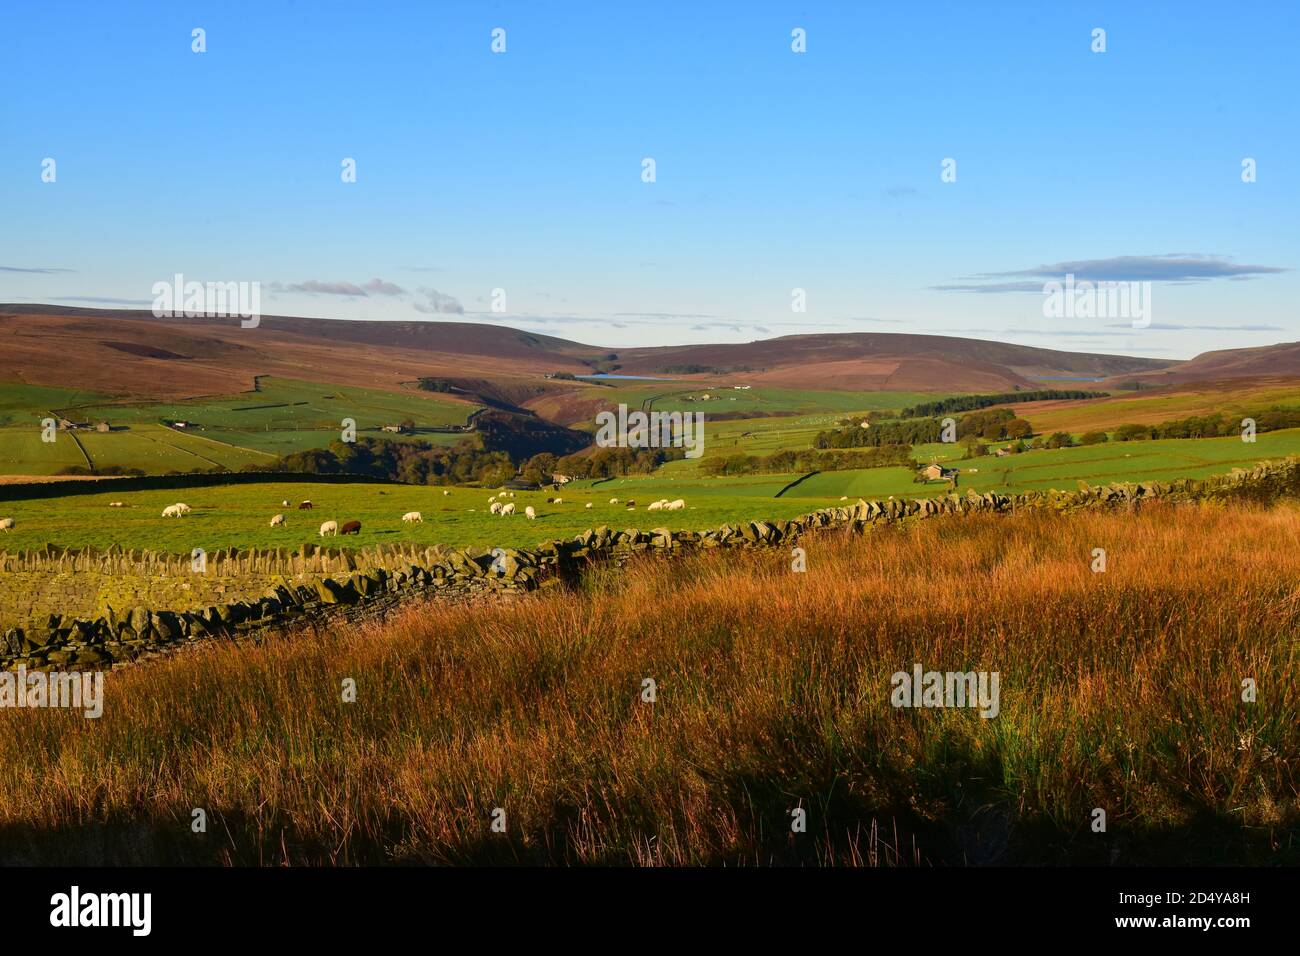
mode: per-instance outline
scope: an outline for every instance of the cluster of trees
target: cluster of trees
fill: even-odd
[[[307,474],[354,474],[380,477],[413,484],[436,485],[478,481],[493,485],[502,483],[515,475],[516,469],[508,454],[501,451],[486,451],[469,439],[452,448],[436,446],[421,441],[397,442],[379,438],[363,437],[349,443],[336,440],[326,449],[308,449],[283,456],[274,464],[253,467],[245,470],[293,472]]]
[[[659,374],[723,374],[745,372],[749,372],[753,369],[746,365],[739,365],[722,367],[692,363],[664,365],[656,370]]]
[[[964,415],[957,423],[957,435],[959,439],[969,436],[975,436],[990,441],[1027,438],[1034,433],[1029,421],[1016,417],[1010,409],[991,409]]]
[[[768,456],[753,456],[741,454],[723,457],[705,459],[700,466],[702,472],[709,475],[730,476],[751,474],[846,470],[896,466],[915,467],[909,445],[891,445],[870,448],[862,451],[845,451],[817,452],[810,449],[781,451]]]
[[[417,387],[422,390],[431,392],[446,393],[456,391],[456,388],[448,380],[439,378],[427,377],[420,377],[417,382]]]
[[[1124,424],[1114,430],[1114,441],[1218,437],[1239,436],[1242,432],[1242,419],[1249,417],[1255,421],[1257,433],[1287,428],[1300,427],[1300,409],[1273,409],[1237,416],[1217,414],[1174,420],[1152,425]]]
[[[531,480],[539,480],[530,476],[547,476],[558,473],[571,478],[607,478],[650,473],[666,462],[683,458],[686,451],[682,448],[641,448],[611,447],[597,449],[590,453],[557,456],[551,452],[534,456],[521,465],[521,474]]]
[[[139,468],[111,465],[93,469],[83,465],[71,465],[60,468],[53,473],[57,476],[142,476],[146,473]],[[209,470],[213,472],[226,471],[224,467],[219,466]],[[174,475],[180,472],[169,472]]]
[[[931,417],[975,410],[1001,404],[1018,403],[1047,400],[1103,398],[1109,393],[1078,390],[1046,389],[995,394],[957,396],[933,402],[923,403],[903,409],[899,416],[905,418]]]
[[[813,442],[814,447],[820,449],[874,447],[889,445],[910,445],[938,442],[943,439],[943,424],[940,418],[912,418],[907,420],[872,423],[869,428],[863,428],[860,422],[849,422],[834,430],[819,432]],[[958,440],[970,436],[991,440],[1023,439],[1032,435],[1032,427],[1027,420],[1016,418],[1010,409],[992,409],[965,415],[956,420],[956,436]]]
[[[486,450],[506,452],[513,461],[521,461],[543,453],[569,455],[587,446],[593,441],[590,434],[558,425],[533,415],[494,409],[482,413],[475,419],[474,426]]]

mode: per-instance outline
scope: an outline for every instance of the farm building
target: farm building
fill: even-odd
[[[94,427],[97,432],[105,433],[111,431],[111,425],[106,421],[97,421]]]
[[[919,474],[928,481],[935,480],[946,480],[954,478],[959,474],[957,469],[946,468],[937,464],[931,464],[923,468]]]
[[[401,433],[403,430],[402,426],[397,424],[387,424],[382,426],[382,431],[392,433]]]

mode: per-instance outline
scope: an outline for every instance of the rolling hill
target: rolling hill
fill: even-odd
[[[610,349],[504,327],[470,322],[377,322],[265,316],[257,329],[241,329],[236,319],[155,319],[149,312],[0,304],[0,345],[19,380],[31,385],[60,386],[69,384],[110,394],[149,398],[177,398],[251,390],[256,375],[268,375],[385,389],[405,389],[420,376],[437,376],[473,383],[468,391],[495,389],[502,400],[523,402],[553,393],[594,387],[580,382],[545,379],[547,373],[587,374],[599,367],[625,374],[744,382],[762,385],[847,391],[1007,391],[1045,378],[1094,378],[1160,374],[1173,363],[1152,359],[1079,353],[944,336],[885,333],[808,334],[744,343]]]

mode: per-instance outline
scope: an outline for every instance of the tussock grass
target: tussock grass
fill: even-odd
[[[9,862],[750,864],[1295,863],[1300,857],[1300,707],[1296,636],[1300,631],[1300,509],[1151,505],[1137,513],[1029,514],[932,520],[859,537],[828,535],[806,540],[808,572],[791,573],[788,552],[714,553],[592,572],[577,590],[484,607],[413,606],[381,625],[287,635],[254,647],[217,644],[108,677],[104,716],[96,722],[59,711],[0,711],[0,854]],[[973,710],[893,709],[890,675],[920,662],[926,669],[999,671],[1001,714],[984,720]],[[208,809],[208,834],[190,833],[191,808]],[[808,833],[790,834],[791,809],[808,810]],[[507,834],[489,832],[492,808],[506,808]],[[1107,810],[1107,833],[1090,832],[1094,807]],[[1095,547],[1107,549],[1107,573],[1090,571]],[[1242,703],[1241,681],[1256,679],[1258,702]],[[341,702],[343,678],[357,680],[357,702]],[[657,682],[657,703],[640,701],[643,678]]]

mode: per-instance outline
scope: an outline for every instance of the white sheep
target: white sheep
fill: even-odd
[[[670,502],[664,506],[664,510],[670,510],[672,511],[684,509],[686,505],[683,499],[677,499]]]
[[[648,505],[647,510],[650,511],[658,511],[663,509],[668,503],[668,499],[660,499]]]
[[[524,510],[525,516],[530,520],[535,520],[536,516],[536,512],[532,506],[526,506]]]
[[[619,499],[616,497],[614,497],[609,500],[609,504],[613,505],[617,505],[619,503]]]
[[[319,536],[323,537],[329,534],[337,536],[338,530],[338,525],[336,521],[331,520],[323,523],[320,527],[319,532]]]
[[[0,529],[7,533],[15,527],[15,520],[12,518],[4,518],[0,520]]]
[[[177,505],[168,505],[163,511],[161,517],[166,518],[181,517],[182,513],[179,509]]]
[[[272,517],[270,524],[271,527],[286,527],[284,514],[277,514]]]
[[[108,506],[114,508],[119,508],[124,507],[123,502],[119,501],[114,502],[110,502]]]
[[[513,502],[509,502],[503,506],[500,513],[503,516],[515,514],[515,506]]]
[[[288,508],[289,504],[288,500],[282,500],[281,507]]]
[[[504,506],[502,503],[493,501],[490,506],[490,512],[495,515],[500,513]]]
[[[488,502],[490,503],[495,501],[498,496],[498,495],[495,494],[490,497],[489,496]]]
[[[450,496],[451,492],[448,490],[443,490],[443,493],[442,491],[443,496]]]
[[[559,504],[563,504],[563,499],[558,497],[556,498],[555,498],[553,503],[559,505]]]
[[[405,523],[422,523],[422,514],[417,511],[413,511],[407,513],[402,516],[402,521]]]
[[[178,510],[181,515],[189,514],[193,509],[187,504],[181,503],[177,503],[175,506]]]
[[[590,509],[594,507],[592,502],[588,502],[584,505],[586,509]]]

